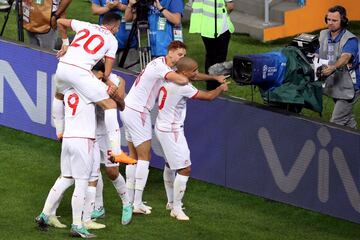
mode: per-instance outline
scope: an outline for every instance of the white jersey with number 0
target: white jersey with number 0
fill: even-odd
[[[65,128],[63,138],[86,138],[95,139],[96,118],[95,115],[95,105],[92,103],[86,103],[85,99],[73,89],[69,89],[64,95],[65,113]]]
[[[191,83],[182,86],[171,82],[165,82],[161,88],[159,94],[158,105],[159,103],[159,110],[158,115],[156,121],[156,125],[157,129],[167,132],[175,132],[180,130],[183,126],[186,115],[186,102],[189,98],[193,98],[197,95],[198,91]]]
[[[135,81],[125,99],[126,106],[131,108],[137,111],[142,112],[147,109],[149,112],[154,107],[155,101],[157,97],[162,83],[166,80],[166,76],[168,73],[174,71],[166,63],[166,57],[160,57],[151,61],[145,68],[138,76]]]
[[[98,25],[80,21],[76,20],[71,20],[71,27],[76,33],[76,34],[65,55],[59,59],[61,60],[59,61],[75,65],[86,69],[91,70],[94,65],[101,59],[105,56],[106,57],[114,59],[118,48],[118,43],[116,39],[112,33],[108,29],[103,26]]]

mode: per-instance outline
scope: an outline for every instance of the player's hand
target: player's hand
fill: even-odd
[[[61,132],[57,134],[57,140],[61,142],[62,142],[63,138],[63,132],[62,134]]]
[[[69,46],[67,45],[62,45],[61,49],[58,51],[56,57],[58,58],[62,57],[66,53]]]
[[[322,71],[322,75],[327,77],[328,76],[332,74],[332,73],[336,71],[336,69],[335,65],[325,65]]]
[[[230,75],[225,75],[227,76],[221,75],[217,75],[219,76],[213,76],[214,80],[218,81],[220,83],[224,83],[226,79],[230,77]]]
[[[54,14],[52,17],[51,15],[50,24],[52,29],[55,30],[57,29],[57,20]]]
[[[230,82],[231,81],[226,81],[219,86],[222,90],[224,92],[228,91],[228,85]]]
[[[159,10],[163,8],[161,5],[159,0],[155,0],[154,4],[157,9]]]
[[[129,0],[129,3],[128,3],[130,6],[131,7],[138,1],[135,0]]]
[[[116,94],[118,87],[117,87],[114,85],[108,85],[108,90],[107,91],[110,97],[112,97]]]

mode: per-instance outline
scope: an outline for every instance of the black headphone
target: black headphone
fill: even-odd
[[[337,5],[328,9],[328,12],[334,13],[335,12],[339,12],[341,19],[340,25],[342,28],[346,28],[348,25],[348,18],[346,16],[346,9],[343,7],[339,5]],[[327,15],[325,15],[325,23],[327,23]]]

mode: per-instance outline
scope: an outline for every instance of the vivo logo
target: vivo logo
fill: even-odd
[[[24,109],[26,113],[33,122],[45,125],[47,121],[47,73],[40,71],[35,72],[37,76],[36,81],[36,97],[36,101],[34,102],[27,91],[24,87],[21,80],[19,79],[14,70],[8,62],[0,59],[0,113],[14,110],[12,106],[4,105],[6,94],[4,91],[4,85],[6,81]],[[52,97],[53,97],[55,84],[52,84]],[[52,76],[52,83],[54,83],[54,76]]]
[[[317,191],[318,199],[325,204],[329,198],[329,179],[330,181],[329,170],[330,160],[332,160],[338,172],[344,187],[346,194],[350,201],[352,207],[358,212],[360,212],[360,195],[357,187],[346,160],[343,152],[340,147],[334,147],[330,153],[327,151],[326,146],[331,142],[331,136],[326,127],[321,127],[317,132],[317,137],[320,143],[321,147],[316,153],[317,148],[314,141],[311,139],[306,140],[302,148],[299,153],[294,153],[294,162],[290,170],[287,174],[284,171],[269,132],[266,128],[262,127],[258,130],[258,137],[271,172],[276,184],[281,191],[285,193],[290,193],[294,191],[308,168],[311,161],[318,161],[318,176]]]

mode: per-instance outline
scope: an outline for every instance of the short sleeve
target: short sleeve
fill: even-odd
[[[70,25],[73,31],[74,30],[76,33],[82,29],[87,27],[89,23],[80,21],[75,19],[72,19]]]
[[[184,1],[182,0],[172,0],[168,8],[169,11],[173,13],[180,13],[182,16],[184,12]]]
[[[342,53],[349,53],[351,54],[353,58],[357,56],[358,52],[358,39],[356,38],[352,38],[348,40],[345,44],[342,50]]]
[[[116,57],[116,53],[118,48],[118,44],[116,39],[115,37],[108,39],[111,41],[109,49],[105,55],[106,58],[110,58],[115,59]]]
[[[181,95],[188,98],[194,98],[197,94],[199,90],[190,83],[186,85],[181,88]]]

